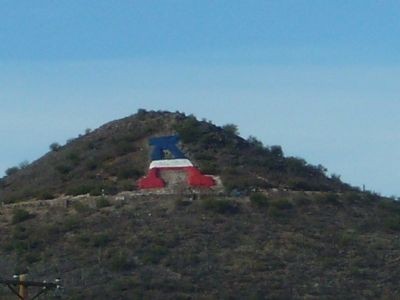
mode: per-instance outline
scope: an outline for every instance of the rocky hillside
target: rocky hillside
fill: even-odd
[[[21,168],[12,168],[7,171],[9,175],[0,180],[0,201],[7,203],[22,201],[29,199],[50,199],[63,194],[76,195],[89,193],[98,196],[102,190],[111,195],[121,191],[135,190],[137,179],[144,175],[149,165],[149,148],[147,142],[149,137],[175,133],[180,134],[182,142],[181,146],[186,155],[206,173],[220,175],[228,191],[237,190],[245,193],[254,188],[278,188],[296,190],[323,191],[342,191],[351,190],[350,186],[341,182],[337,177],[327,177],[323,167],[310,165],[302,159],[284,156],[282,149],[278,146],[265,146],[255,138],[244,139],[237,135],[232,126],[218,127],[207,121],[198,121],[194,116],[187,116],[181,113],[159,112],[149,112],[140,109],[135,115],[106,124],[100,128],[71,140],[63,147],[56,144],[51,145],[51,151],[36,161]]]
[[[51,280],[61,277],[65,288],[60,295],[49,294],[49,299],[262,299],[400,299],[399,279],[400,243],[398,237],[400,230],[400,204],[371,195],[349,192],[339,195],[335,193],[272,192],[267,195],[258,194],[238,198],[201,196],[193,200],[183,195],[137,195],[132,192],[115,196],[70,198],[68,207],[54,204],[59,200],[48,200],[48,205],[16,207],[4,205],[0,211],[0,278],[27,270],[30,278],[37,280]],[[0,286],[0,299],[12,299],[8,290]]]
[[[400,203],[369,192],[362,192],[342,182],[336,176],[330,177],[322,166],[313,166],[298,158],[286,157],[279,146],[265,146],[255,138],[244,139],[237,135],[236,128],[232,124],[221,127],[180,113],[140,111],[136,114],[107,124],[70,141],[64,146],[53,144],[50,152],[31,164],[9,170],[0,183],[0,278],[9,279],[13,274],[27,272],[33,280],[62,279],[64,288],[59,294],[50,293],[46,299],[320,299],[399,299],[400,261]],[[219,175],[225,186],[224,192],[192,194],[184,190],[171,190],[167,193],[137,191],[136,182],[147,170],[149,163],[148,137],[176,133],[181,137],[181,150],[205,173]],[[0,300],[14,299],[6,288],[0,285]]]

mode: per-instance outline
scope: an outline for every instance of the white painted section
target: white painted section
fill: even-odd
[[[151,169],[156,168],[176,168],[193,167],[193,164],[187,159],[169,159],[165,160],[158,160],[152,161],[149,168]]]

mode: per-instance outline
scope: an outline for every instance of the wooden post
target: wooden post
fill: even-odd
[[[19,276],[19,283],[20,281],[18,288],[19,296],[24,300],[29,300],[28,289],[25,283],[27,278],[27,276],[26,274],[22,274],[20,275]]]
[[[0,278],[0,284],[6,285],[12,293],[16,295],[20,300],[27,300],[32,299],[30,300],[38,299],[39,296],[48,292],[52,290],[60,289],[62,288],[60,284],[60,279],[56,279],[54,282],[50,282],[42,281],[41,282],[29,281],[27,279],[27,275],[26,274],[22,275],[15,275],[14,278],[16,279],[9,280]],[[36,289],[36,293],[37,294],[33,293],[33,297],[29,298],[28,288]]]

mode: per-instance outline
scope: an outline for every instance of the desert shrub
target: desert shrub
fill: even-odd
[[[88,232],[84,232],[76,236],[76,242],[80,244],[81,246],[86,247],[92,247],[99,248],[104,247],[110,243],[111,239],[109,235],[105,233],[99,234],[93,234]]]
[[[75,236],[75,243],[79,244],[82,247],[87,247],[89,245],[90,241],[90,235],[86,232],[82,233],[81,233]]]
[[[215,159],[213,155],[211,155],[206,152],[198,152],[200,153],[196,153],[195,158],[196,160],[201,161],[211,161]]]
[[[144,172],[141,170],[139,170],[131,166],[121,167],[117,172],[117,177],[121,179],[127,179],[138,178],[144,175]]]
[[[333,193],[323,193],[325,194],[318,195],[317,198],[318,203],[323,204],[329,204],[336,205],[340,204],[339,197],[337,194]]]
[[[267,196],[261,193],[254,193],[250,195],[250,202],[256,206],[263,207],[268,206],[269,200]]]
[[[89,194],[92,189],[89,185],[78,185],[80,186],[75,186],[71,187],[67,190],[67,194],[70,195],[75,196]]]
[[[239,171],[235,174],[223,172],[221,174],[221,178],[224,183],[225,188],[227,192],[231,192],[232,190],[236,190],[240,191],[245,192],[246,195],[252,190],[256,187],[261,188],[267,188],[271,186],[268,183],[261,179],[254,176],[249,175],[245,173]]]
[[[60,236],[60,233],[62,233],[62,226],[59,225],[61,224],[54,223],[50,223],[45,225],[41,228],[43,235],[47,236],[50,240],[50,238],[54,238]]]
[[[115,150],[118,156],[119,155],[124,155],[132,152],[136,149],[133,143],[129,141],[124,140],[120,140],[115,143]]]
[[[378,207],[381,209],[386,210],[390,212],[400,213],[400,202],[399,202],[392,200],[387,199],[389,200],[384,199],[379,202]]]
[[[16,166],[8,168],[5,172],[7,176],[10,176],[18,172],[19,171],[19,167]]]
[[[143,254],[142,259],[144,263],[148,263],[155,264],[159,262],[168,252],[168,248],[165,246],[161,244],[156,244],[146,248],[146,250]]]
[[[110,266],[111,270],[116,271],[126,271],[131,269],[134,267],[134,263],[128,258],[129,256],[128,254],[121,252],[119,252],[112,256],[110,262]]]
[[[65,175],[71,172],[73,168],[69,165],[65,164],[59,164],[61,165],[57,165],[55,168],[56,171],[63,175]]]
[[[350,230],[346,230],[348,231],[343,232],[338,235],[338,244],[343,247],[344,247],[352,245],[357,244],[358,238],[357,234],[354,231]]]
[[[33,215],[26,210],[21,208],[17,208],[13,210],[12,221],[13,224],[16,224],[27,220],[33,217]]]
[[[299,175],[304,173],[307,163],[304,159],[296,157],[288,157],[286,160],[287,167],[288,171],[289,171],[293,174]]]
[[[312,200],[308,197],[301,195],[303,196],[299,196],[295,197],[294,201],[296,205],[301,206],[306,206],[311,204],[312,202]]]
[[[51,151],[56,152],[60,150],[61,149],[61,145],[59,143],[53,142],[55,143],[52,143],[49,147]]]
[[[91,150],[100,149],[100,148],[99,144],[95,143],[97,142],[92,141],[88,141],[85,147],[86,149]],[[99,148],[97,148],[98,146]]]
[[[268,215],[271,217],[276,218],[281,218],[286,217],[286,212],[275,207],[269,207],[268,211]]]
[[[90,207],[86,204],[79,201],[75,201],[72,206],[74,210],[78,213],[83,214],[89,213],[91,211]]]
[[[382,198],[381,197],[381,196],[376,193],[367,191],[363,193],[363,199],[370,202],[374,202]],[[400,208],[400,205],[399,206]]]
[[[111,240],[110,236],[108,234],[104,233],[102,234],[93,235],[91,238],[91,242],[92,246],[97,247],[103,247],[109,244]]]
[[[5,203],[15,203],[34,198],[37,196],[37,192],[34,187],[26,186],[16,190],[14,194],[9,195],[5,195],[1,200]]]
[[[362,199],[360,193],[354,192],[346,192],[343,196],[344,201],[348,203],[355,203],[361,200]]]
[[[384,225],[385,229],[393,231],[400,231],[400,216],[389,216],[384,219]]]
[[[280,199],[275,199],[271,201],[270,202],[270,206],[277,209],[282,210],[287,210],[292,208],[293,206],[292,202],[288,199],[284,198],[278,198]]]
[[[207,210],[209,210],[218,213],[237,213],[239,209],[238,205],[232,201],[227,199],[226,199],[225,199],[203,198],[201,202],[202,207]]]
[[[76,141],[76,138],[70,138],[66,140],[66,144],[70,144]]]
[[[72,231],[78,229],[81,224],[81,222],[79,218],[75,216],[67,216],[64,221],[60,226],[60,230],[67,232]],[[75,210],[75,207],[74,208]]]
[[[86,163],[86,168],[91,171],[96,170],[98,168],[99,164],[97,160],[93,159],[89,159]]]
[[[282,146],[274,145],[270,147],[270,151],[273,156],[275,157],[282,158],[284,156],[283,151],[281,147]]]
[[[180,197],[176,199],[175,200],[175,207],[183,207],[188,206],[193,203],[192,202],[191,200],[187,198]]]
[[[29,237],[31,232],[25,227],[20,224],[17,224],[14,229],[11,238],[3,245],[3,249],[6,251],[14,251],[19,255],[21,255],[25,253],[29,249],[30,245]]]
[[[131,180],[120,180],[118,183],[118,187],[123,191],[132,191],[137,189],[137,186],[135,181]]]
[[[22,259],[28,265],[30,265],[37,262],[41,260],[40,254],[36,253],[29,252],[24,255]]]
[[[11,249],[16,252],[18,256],[20,256],[24,254],[28,251],[29,251],[29,242],[26,240],[16,240],[15,242],[14,240],[11,246]]]
[[[96,199],[96,208],[100,208],[109,207],[111,205],[109,201],[106,197],[102,196]]]
[[[318,189],[313,184],[313,183],[305,179],[297,178],[289,178],[288,181],[288,185],[292,188],[290,189],[301,191],[312,191]]]
[[[208,174],[218,174],[218,167],[216,163],[211,161],[203,161],[200,163],[200,167],[203,173]]]
[[[247,142],[254,147],[260,149],[264,149],[264,145],[263,144],[259,139],[255,137],[250,135],[247,139]]]
[[[95,185],[91,186],[89,194],[92,196],[98,196],[103,195],[103,189],[101,185]]]
[[[104,182],[103,185],[104,185],[102,189],[104,189],[104,193],[108,195],[115,195],[120,191],[119,189],[119,185],[117,185],[113,182]]]
[[[195,117],[191,116],[175,126],[175,129],[179,134],[183,143],[189,143],[197,141],[202,137],[202,132],[198,122]]]
[[[228,134],[235,135],[239,135],[239,133],[238,126],[234,124],[230,123],[228,124],[226,124],[222,126],[222,129],[226,131]]]
[[[270,202],[268,210],[268,215],[271,217],[280,218],[284,218],[289,215],[291,208],[292,210],[293,205],[290,200],[289,200],[285,198],[281,198],[279,199],[275,199],[271,201]]]
[[[330,179],[335,182],[340,183],[341,183],[341,175],[333,173],[332,175],[331,173],[331,177]]]
[[[80,160],[80,156],[79,153],[75,152],[72,151],[72,152],[67,153],[66,158],[70,161],[75,165],[77,165],[78,164]]]
[[[146,109],[144,109],[140,108],[139,110],[138,108],[136,115],[139,119],[144,119],[142,118],[146,117],[147,113],[148,113]]]
[[[40,199],[46,200],[50,200],[55,198],[55,195],[52,193],[48,191],[42,191],[38,193],[37,197]]]
[[[132,277],[128,276],[129,277],[124,277],[116,278],[110,281],[108,285],[110,289],[109,295],[107,295],[108,299],[111,299],[112,297],[116,298],[118,294],[122,291],[128,291],[129,289],[129,294],[131,299],[144,299],[143,292],[144,291],[137,291],[132,289],[133,286],[137,286],[138,282],[134,279]]]

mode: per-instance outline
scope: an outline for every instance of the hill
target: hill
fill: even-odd
[[[76,195],[89,193],[93,195],[100,195],[102,190],[111,195],[121,191],[137,189],[136,181],[147,172],[149,161],[148,137],[176,133],[181,136],[183,152],[206,173],[220,175],[227,191],[238,190],[246,193],[253,188],[275,188],[297,190],[324,191],[344,191],[354,189],[341,182],[338,177],[326,177],[324,166],[312,166],[302,159],[284,156],[280,146],[265,146],[253,136],[246,140],[236,134],[229,125],[222,128],[205,121],[199,121],[194,117],[180,113],[158,112],[140,110],[135,115],[106,124],[98,129],[68,141],[63,147],[53,143],[50,152],[31,164],[19,168],[10,168],[7,176],[0,181],[0,202],[10,203],[31,199],[49,199],[63,194]]]
[[[135,115],[109,123],[70,141],[64,146],[53,144],[50,152],[31,164],[12,169],[0,182],[0,276],[6,279],[16,273],[27,272],[34,280],[51,280],[62,277],[64,289],[60,294],[49,294],[47,299],[326,299],[400,299],[399,278],[400,246],[398,236],[400,232],[400,203],[369,192],[363,192],[340,181],[337,176],[327,176],[325,168],[311,165],[299,158],[285,157],[280,146],[264,146],[256,138],[242,139],[233,124],[220,127],[181,113],[139,111]],[[181,136],[181,149],[203,172],[220,176],[226,191],[217,193],[201,192],[196,194],[184,189],[171,190],[167,193],[137,190],[136,181],[147,172],[150,160],[148,138],[177,133]],[[6,287],[0,286],[0,300],[13,299]]]
[[[50,200],[39,206],[3,206],[0,215],[0,270],[3,278],[27,269],[32,279],[40,280],[62,278],[65,289],[59,296],[63,299],[398,299],[400,295],[398,284],[400,273],[398,266],[400,255],[398,235],[400,231],[400,203],[366,194],[346,193],[340,195],[329,193],[281,192],[266,196],[254,195],[250,198],[203,196],[192,201],[184,195],[137,195],[132,192],[115,196],[70,198],[70,207],[56,205]],[[8,291],[0,286],[0,298],[7,300]],[[54,296],[47,299],[61,299]]]

